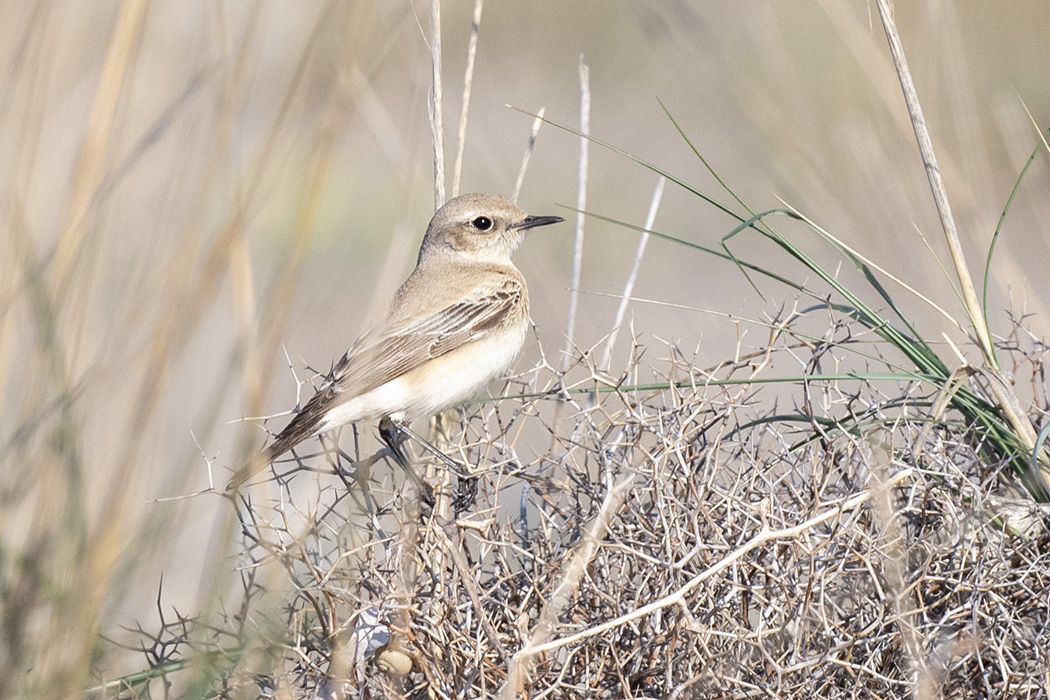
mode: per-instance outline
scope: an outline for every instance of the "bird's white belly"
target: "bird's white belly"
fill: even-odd
[[[440,357],[430,360],[417,368],[368,392],[335,407],[328,412],[317,434],[348,423],[388,416],[396,420],[408,422],[433,415],[456,405],[475,395],[491,381],[503,374],[519,354],[527,327],[492,336],[470,343]]]

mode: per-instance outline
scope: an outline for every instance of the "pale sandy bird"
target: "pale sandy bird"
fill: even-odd
[[[436,212],[425,233],[415,269],[396,293],[385,319],[358,339],[334,367],[329,377],[268,447],[254,469],[244,469],[229,482],[233,488],[306,439],[344,425],[366,420],[389,419],[383,423],[405,424],[431,416],[464,402],[506,371],[518,355],[527,335],[529,304],[525,280],[510,259],[528,229],[564,221],[558,216],[529,216],[515,204],[499,195],[468,194],[450,200]],[[386,431],[382,436],[397,451]]]

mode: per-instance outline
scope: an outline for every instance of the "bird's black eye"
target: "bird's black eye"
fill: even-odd
[[[478,231],[489,231],[493,226],[493,222],[490,218],[483,216],[478,216],[470,222]]]

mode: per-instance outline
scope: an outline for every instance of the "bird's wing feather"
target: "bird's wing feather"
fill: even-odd
[[[270,462],[315,433],[321,426],[327,413],[335,406],[367,392],[467,343],[478,340],[500,328],[519,307],[525,292],[523,284],[508,276],[499,285],[482,289],[433,313],[378,327],[362,336],[334,367],[330,377],[281,432],[267,450],[267,457]]]
[[[426,362],[488,335],[502,326],[519,305],[524,292],[523,285],[507,277],[499,286],[488,288],[426,316],[406,320],[365,335],[346,355],[335,368],[334,373],[340,391],[351,397],[365,393],[422,365]]]

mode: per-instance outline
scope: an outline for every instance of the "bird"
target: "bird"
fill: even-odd
[[[563,222],[559,216],[532,216],[501,195],[474,193],[453,198],[437,210],[424,233],[415,268],[395,294],[385,318],[358,338],[335,364],[317,390],[264,451],[261,457],[232,477],[228,488],[235,488],[305,440],[348,424],[379,419],[381,436],[404,467],[399,429],[463,403],[505,372],[519,355],[529,328],[529,299],[525,280],[510,258],[530,229]]]

